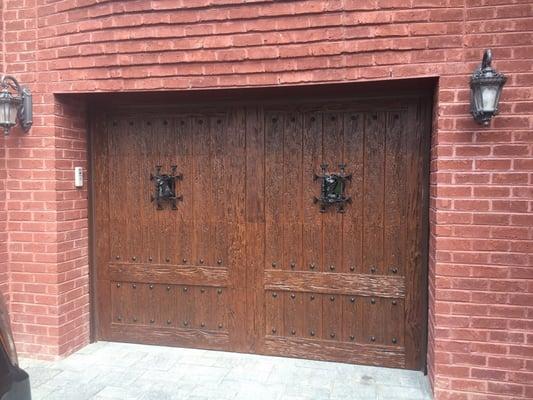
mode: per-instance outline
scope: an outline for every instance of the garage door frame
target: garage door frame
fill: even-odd
[[[256,104],[279,104],[294,100],[301,103],[333,100],[337,101],[348,100],[352,101],[362,99],[388,99],[399,96],[403,98],[423,96],[429,102],[433,102],[433,91],[435,84],[434,79],[421,79],[373,83],[309,86],[284,88],[269,88],[238,90],[178,92],[111,94],[113,93],[93,95],[89,97],[89,125],[88,130],[89,156],[89,245],[90,295],[91,341],[96,341],[99,324],[95,295],[97,291],[97,284],[95,270],[95,253],[94,194],[94,183],[91,178],[93,174],[93,127],[92,122],[95,116],[112,107],[129,109],[137,107],[146,108],[146,104],[151,104],[155,109],[159,107],[166,108],[176,103],[180,104],[185,102],[190,106],[198,105],[204,107],[211,105],[218,106],[222,103],[229,105]],[[421,300],[425,315],[423,319],[424,326],[421,331],[426,335],[423,339],[424,347],[421,351],[424,356],[418,369],[425,369],[426,362],[427,336],[428,289],[425,294]],[[425,240],[425,247],[422,256],[424,267],[424,279],[427,290],[428,244],[429,228]],[[429,203],[424,209],[425,218],[429,227]],[[428,169],[425,173],[425,181],[429,189],[429,162]],[[427,151],[429,157],[430,140],[427,140]]]

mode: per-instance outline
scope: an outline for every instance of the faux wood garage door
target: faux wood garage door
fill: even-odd
[[[199,106],[155,111],[151,109],[119,109],[97,115],[92,129],[95,267],[98,339],[239,351],[417,369],[424,368],[426,316],[427,209],[430,102],[427,98],[405,98],[393,100],[331,101],[326,104],[295,103],[285,104]],[[332,189],[324,186],[323,175],[334,180]],[[330,203],[319,201],[321,194],[334,200]]]

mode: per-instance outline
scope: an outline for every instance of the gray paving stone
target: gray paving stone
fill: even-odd
[[[89,384],[79,384],[73,385],[68,382],[59,386],[55,386],[51,385],[49,386],[55,389],[48,394],[44,396],[44,400],[63,400],[67,399],[72,400],[83,400],[92,399],[104,388],[100,385],[96,384],[87,385]],[[36,399],[32,396],[36,400]]]
[[[53,392],[57,388],[53,388],[45,385],[41,385],[37,387],[33,386],[33,383],[32,386],[32,399],[44,399]]]
[[[127,389],[122,387],[107,386],[95,395],[93,399],[104,400],[139,400],[140,394],[137,389],[131,388]]]
[[[334,383],[330,396],[330,400],[376,400],[378,397],[377,387],[372,384],[355,384],[351,382],[338,381]]]
[[[426,394],[423,389],[419,387],[417,388],[397,386],[378,386],[378,395],[377,400],[423,400],[427,399]]]
[[[38,365],[32,365],[34,366],[26,367],[22,366],[25,370],[30,376],[30,381],[32,387],[36,388],[47,382],[63,372],[63,370],[54,368],[47,368],[46,366]]]
[[[181,348],[101,342],[89,345],[61,361],[51,362],[27,359],[21,359],[21,366],[29,372],[34,400],[84,400],[88,399],[107,400],[262,400],[431,400],[427,378],[419,372],[327,362]]]

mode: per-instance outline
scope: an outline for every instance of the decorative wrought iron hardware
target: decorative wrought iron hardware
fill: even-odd
[[[151,201],[156,203],[158,211],[163,209],[162,202],[169,202],[173,210],[177,210],[177,201],[183,201],[183,195],[176,195],[176,180],[183,180],[183,174],[175,172],[178,170],[176,165],[171,166],[171,174],[161,174],[162,166],[157,165],[155,175],[151,173],[150,176],[150,180],[154,182],[154,193],[151,197]]]
[[[351,197],[345,196],[345,191],[346,181],[351,180],[353,174],[346,174],[345,172],[346,164],[342,163],[338,165],[341,172],[335,173],[327,173],[328,164],[321,164],[322,176],[315,173],[314,178],[315,181],[321,178],[321,192],[320,197],[314,197],[313,201],[320,204],[320,212],[326,212],[328,207],[332,205],[337,205],[337,212],[341,213],[345,212],[345,203],[351,203]]]

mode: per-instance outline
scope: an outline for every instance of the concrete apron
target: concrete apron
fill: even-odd
[[[61,361],[51,362],[28,359],[21,359],[21,366],[29,373],[32,385],[33,400],[75,400],[96,399],[145,400],[149,399],[204,400],[267,400],[431,400],[427,377],[420,372],[328,362],[191,349],[118,343],[98,342],[89,345]]]

